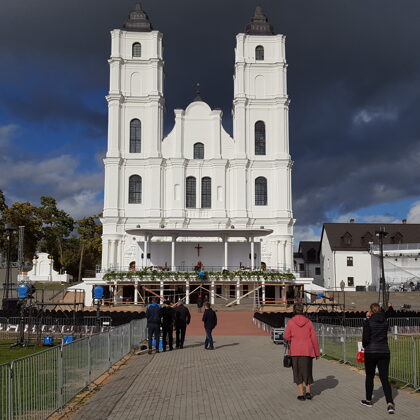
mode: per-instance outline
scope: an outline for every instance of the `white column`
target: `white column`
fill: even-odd
[[[291,247],[292,249],[291,242],[287,241],[285,241],[285,253],[286,269],[293,271],[292,262],[293,261]]]
[[[161,298],[160,299],[160,303],[163,303],[164,287],[164,281],[160,281],[160,294]]]
[[[190,298],[189,294],[190,292],[190,282],[188,281],[186,281],[186,298],[185,303],[188,304],[190,303]]]
[[[114,281],[113,292],[113,300],[114,306],[117,302],[117,294],[118,288],[117,283],[118,282]]]
[[[265,281],[263,278],[262,283],[262,289],[261,287],[262,293],[262,301],[264,301],[264,303],[266,299],[265,288]]]
[[[239,297],[240,299],[240,280],[238,279],[236,283],[236,300],[237,298],[236,304],[240,304]]]
[[[135,280],[134,287],[134,304],[138,304],[138,282],[139,281]]]
[[[128,270],[128,267],[123,267],[122,264],[122,242],[121,240],[117,240],[116,243],[116,266],[118,271],[124,271]]]
[[[228,269],[228,238],[226,237],[223,238],[224,244],[224,269]]]
[[[214,305],[215,301],[215,284],[214,280],[211,281],[210,292],[210,304],[213,305]]]
[[[145,236],[143,250],[143,256],[144,254],[143,263],[143,267],[145,267],[147,266],[147,262],[148,244],[148,238],[149,237]]]
[[[175,262],[175,251],[176,237],[172,237],[171,248],[171,271],[176,271]]]
[[[115,267],[115,256],[116,240],[111,240],[110,253],[109,263],[109,267]]]
[[[255,267],[254,254],[254,238],[251,238],[251,267],[252,271]]]

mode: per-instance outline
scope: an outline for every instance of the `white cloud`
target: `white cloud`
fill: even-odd
[[[103,201],[98,196],[98,192],[90,190],[82,190],[82,191],[64,199],[58,202],[58,207],[63,209],[68,213],[72,215],[73,218],[78,219],[83,217],[92,215],[97,214],[101,212],[103,207]]]
[[[349,223],[350,219],[354,219],[356,223],[401,223],[400,219],[395,218],[395,216],[389,215],[374,214],[370,215],[360,215],[356,213],[347,213],[339,216],[332,222],[339,223]]]
[[[368,124],[372,122],[379,121],[396,121],[398,118],[398,113],[396,109],[390,109],[371,108],[367,109],[362,109],[355,114],[353,118],[353,122],[358,125],[364,124]]]
[[[411,207],[408,212],[407,219],[408,222],[411,223],[420,223],[420,201],[416,201]]]

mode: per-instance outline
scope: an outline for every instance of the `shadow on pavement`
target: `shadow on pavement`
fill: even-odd
[[[215,349],[219,349],[225,347],[229,347],[239,345],[239,343],[230,343],[232,344],[227,344],[219,346],[215,346]]]
[[[373,396],[372,401],[375,403],[384,398],[384,393],[381,385],[379,388],[373,391]],[[398,390],[396,388],[392,388],[392,384],[391,386],[392,390],[392,394],[394,401],[398,394]],[[364,394],[364,389],[362,391]]]
[[[314,395],[319,395],[324,391],[328,389],[332,389],[336,387],[337,386],[339,382],[335,377],[335,376],[330,375],[325,378],[315,381],[313,385],[311,385],[311,393]]]

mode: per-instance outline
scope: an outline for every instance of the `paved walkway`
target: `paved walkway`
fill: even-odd
[[[163,419],[167,420],[210,419],[293,419],[316,420],[367,419],[371,420],[388,418],[385,408],[386,404],[382,392],[375,392],[376,403],[373,408],[361,407],[358,402],[363,396],[364,376],[334,362],[323,360],[315,361],[314,375],[316,381],[313,387],[314,400],[301,402],[297,400],[295,387],[292,383],[292,371],[282,367],[282,346],[275,346],[268,337],[217,337],[216,351],[203,350],[201,337],[189,337],[184,349],[153,355],[142,355],[133,357],[124,368],[115,374],[111,382],[104,386],[76,416],[78,420],[90,419]],[[400,419],[419,419],[420,405],[420,396],[395,390],[396,415]],[[379,388],[379,382],[374,388]]]

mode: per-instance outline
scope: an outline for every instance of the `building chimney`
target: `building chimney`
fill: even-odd
[[[402,219],[402,224],[407,224],[407,219]]]
[[[352,218],[351,220],[350,218],[350,223],[354,223],[355,221],[356,220]]]

